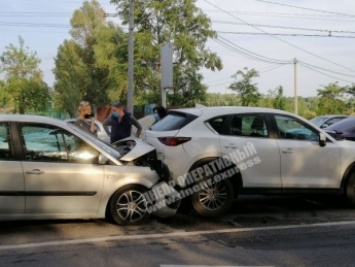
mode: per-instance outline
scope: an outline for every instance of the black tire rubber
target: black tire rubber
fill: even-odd
[[[198,215],[205,217],[217,217],[227,212],[230,208],[233,203],[234,199],[234,192],[232,184],[228,179],[217,182],[219,183],[214,182],[210,187],[215,187],[221,189],[219,191],[223,190],[225,196],[226,196],[225,200],[222,205],[213,209],[211,208],[205,207],[207,206],[201,202],[202,198],[206,198],[207,190],[201,190],[198,192],[194,193],[191,197],[191,201],[193,208]]]
[[[135,225],[143,223],[148,219],[150,215],[147,209],[147,203],[142,195],[148,190],[144,187],[139,185],[129,185],[119,189],[113,194],[109,203],[109,208],[110,216],[117,224],[122,225]],[[121,205],[120,211],[118,208],[118,201]]]
[[[351,206],[351,207],[355,208],[355,173],[353,173],[349,178],[347,181],[345,191],[345,195],[348,202]]]

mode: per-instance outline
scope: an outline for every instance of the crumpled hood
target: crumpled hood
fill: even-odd
[[[137,159],[155,150],[156,149],[152,146],[137,138],[133,136],[130,136],[111,145],[119,152],[121,156],[119,159],[123,161],[132,161]]]

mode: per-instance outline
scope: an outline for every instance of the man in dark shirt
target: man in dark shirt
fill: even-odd
[[[132,127],[132,123],[137,129],[136,137],[140,136],[142,129],[142,127],[135,117],[130,113],[125,111],[121,103],[114,103],[112,106],[112,113],[103,123],[104,128],[106,132],[110,137],[111,144],[127,137],[131,136]],[[109,131],[108,126],[111,126],[111,131]]]

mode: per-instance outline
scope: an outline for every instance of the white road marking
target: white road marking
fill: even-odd
[[[94,243],[110,241],[136,240],[143,239],[151,239],[181,237],[193,236],[211,234],[235,233],[242,232],[250,232],[265,231],[276,230],[299,229],[335,226],[355,225],[355,221],[342,221],[338,222],[317,223],[311,224],[291,225],[277,226],[261,227],[249,228],[235,228],[229,229],[211,230],[199,231],[183,232],[181,231],[177,232],[154,234],[125,235],[119,236],[111,236],[92,238],[81,239],[67,240],[63,240],[43,242],[22,244],[12,245],[1,245],[0,250],[11,250],[31,248],[47,247],[51,246],[72,245],[87,243]]]
[[[223,266],[201,265],[160,265],[160,267],[274,267],[272,266]]]

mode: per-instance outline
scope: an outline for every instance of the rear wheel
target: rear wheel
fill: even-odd
[[[112,197],[109,205],[110,214],[112,218],[117,224],[124,225],[134,225],[142,223],[146,221],[149,217],[149,213],[147,209],[147,202],[143,194],[148,190],[142,186],[136,185],[130,185],[122,188],[116,191]]]
[[[233,203],[234,197],[234,193],[232,185],[229,180],[223,180],[219,182],[212,182],[209,184],[205,183],[203,189],[201,185],[201,191],[197,192],[192,195],[192,205],[195,211],[200,215],[206,217],[215,217],[223,214],[228,211]]]
[[[355,207],[355,173],[353,173],[349,178],[346,185],[346,189],[345,194],[346,192],[346,197],[349,203],[352,207]]]

